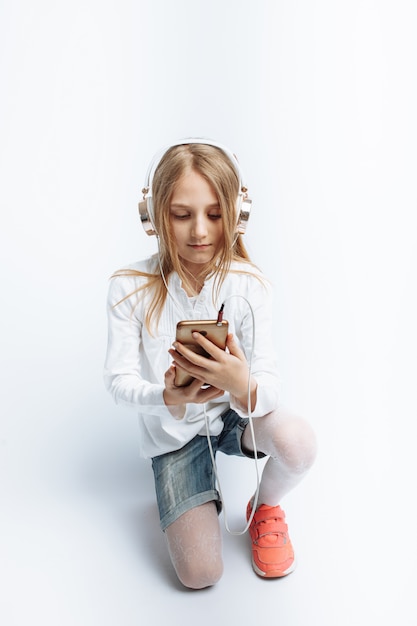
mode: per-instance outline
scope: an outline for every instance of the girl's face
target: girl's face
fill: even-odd
[[[178,254],[185,268],[194,276],[198,275],[202,264],[206,264],[211,261],[221,245],[223,240],[223,220],[218,199],[211,185],[196,171],[189,170],[177,181],[170,205],[170,218],[171,230],[175,240]]]

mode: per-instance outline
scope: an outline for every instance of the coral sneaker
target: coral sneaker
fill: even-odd
[[[285,576],[290,573],[295,569],[295,561],[293,548],[288,533],[288,528],[285,522],[285,514],[279,505],[273,507],[261,504],[255,513],[249,528],[249,533],[252,540],[252,563],[254,571],[260,576],[268,578],[272,578]],[[250,501],[247,507],[247,520],[249,520],[252,509]]]

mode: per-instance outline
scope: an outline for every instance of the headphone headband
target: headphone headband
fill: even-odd
[[[143,200],[139,204],[139,212],[142,225],[148,235],[157,235],[154,223],[153,215],[152,186],[155,172],[161,160],[168,150],[174,147],[182,145],[199,144],[212,146],[219,149],[227,156],[233,167],[237,175],[239,182],[239,189],[237,201],[237,206],[238,220],[236,230],[238,234],[243,234],[245,231],[250,212],[252,202],[247,195],[247,188],[244,182],[242,171],[235,155],[224,145],[206,138],[194,137],[183,139],[167,146],[155,154],[148,168],[143,189],[142,188]]]

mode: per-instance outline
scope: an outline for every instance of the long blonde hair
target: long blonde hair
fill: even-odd
[[[154,323],[158,324],[167,296],[167,282],[171,272],[177,272],[183,285],[192,292],[194,288],[189,274],[184,267],[177,253],[176,244],[171,230],[170,213],[170,205],[176,184],[185,172],[190,169],[198,173],[208,181],[218,198],[223,222],[223,242],[209,263],[203,265],[197,279],[202,281],[214,275],[214,290],[216,295],[229,272],[232,261],[241,261],[251,264],[250,258],[241,237],[236,231],[238,217],[236,207],[236,203],[239,192],[239,177],[229,157],[218,147],[208,144],[191,143],[173,146],[162,157],[155,171],[152,184],[153,210],[153,222],[159,238],[159,266],[154,274],[143,273],[136,270],[124,269],[117,271],[112,277],[124,275],[147,277],[146,283],[124,299],[145,289],[149,290],[152,295],[145,319],[146,326],[150,330]]]

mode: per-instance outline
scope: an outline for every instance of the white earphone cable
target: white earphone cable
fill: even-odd
[[[252,365],[252,357],[254,352],[255,342],[255,322],[253,310],[248,300],[243,296],[236,294],[227,297],[221,306],[223,307],[227,300],[234,297],[239,297],[245,300],[249,307],[252,319],[252,339],[250,357],[248,360],[248,383],[247,396],[248,418],[248,424],[251,433],[254,456],[256,475],[256,489],[251,508],[251,514],[244,529],[239,531],[235,531],[231,530],[228,521],[225,500],[222,491],[217,469],[217,465],[211,441],[209,427],[208,418],[205,403],[203,406],[206,428],[206,435],[214,473],[216,480],[219,493],[223,506],[225,529],[232,535],[242,535],[246,533],[249,528],[256,510],[259,495],[260,483],[260,478],[258,460],[258,454],[255,435],[253,426],[253,422],[251,406],[251,392],[250,388]]]
[[[248,383],[247,392],[248,424],[252,440],[256,477],[256,488],[253,500],[251,514],[244,529],[240,531],[234,531],[230,529],[228,521],[225,500],[222,491],[217,469],[217,465],[210,437],[209,423],[206,408],[206,404],[203,404],[207,440],[211,458],[213,470],[219,493],[223,505],[225,529],[232,535],[242,535],[246,533],[251,523],[257,507],[260,485],[260,477],[258,461],[258,455],[252,417],[251,404],[251,392],[250,388],[252,365],[252,357],[254,352],[255,342],[255,322],[253,310],[248,299],[238,293],[227,297],[224,301],[221,308],[223,308],[226,302],[231,298],[238,297],[243,299],[248,305],[251,314],[252,322],[252,338],[250,354],[248,361]],[[159,246],[159,237],[157,237],[158,245],[158,259],[161,276],[168,294],[176,307],[180,312],[184,319],[184,313],[174,297],[170,291],[163,271]]]

